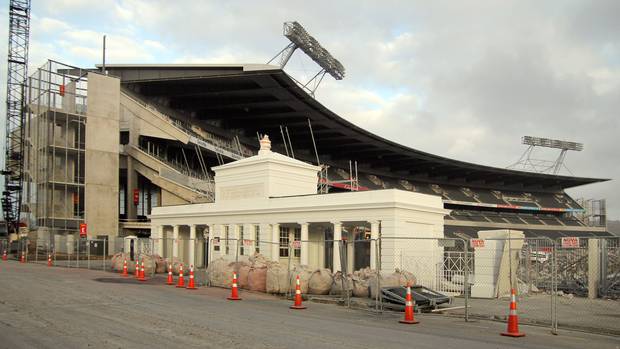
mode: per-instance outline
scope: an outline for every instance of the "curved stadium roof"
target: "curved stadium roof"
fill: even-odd
[[[348,160],[358,160],[359,171],[396,178],[402,178],[432,183],[446,183],[472,187],[505,188],[536,191],[558,190],[603,181],[607,179],[587,178],[541,174],[503,169],[455,160],[413,149],[378,136],[351,123],[331,111],[311,96],[280,68],[275,66],[255,65],[106,65],[109,74],[120,77],[123,84],[132,88],[147,98],[167,100],[170,107],[195,116],[194,122],[204,121],[205,126],[216,125],[220,128],[240,131],[246,135],[246,143],[255,147],[256,133],[269,134],[277,141],[281,125],[288,128],[297,158],[316,163],[307,119],[311,120],[321,162],[348,167]]]

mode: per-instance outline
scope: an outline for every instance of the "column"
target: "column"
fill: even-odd
[[[189,264],[191,265],[195,265],[195,259],[196,239],[196,227],[195,223],[190,225],[189,246],[188,256]]]
[[[241,241],[239,241],[240,235],[240,226],[237,224],[231,224],[229,229],[231,237],[231,239],[236,239],[230,242],[232,243],[231,248],[230,252],[232,256],[236,256],[241,255],[240,246]]]
[[[377,221],[371,221],[371,231],[370,254],[370,267],[372,270],[376,270],[377,266],[376,260],[377,258],[377,240],[379,236],[379,222]]]
[[[174,258],[178,258],[179,254],[179,225],[174,225],[173,228],[173,238],[172,257]]]
[[[271,260],[276,262],[279,261],[279,224],[275,223],[276,224],[272,224],[272,237],[271,242],[272,240],[271,253]]]
[[[208,260],[210,262],[222,256],[223,243],[221,242],[222,234],[221,225],[217,225],[209,225],[209,236],[210,242],[209,240],[210,249],[209,253],[210,253]],[[219,241],[216,249],[216,237]]]
[[[333,234],[334,238],[333,247],[333,272],[341,271],[340,254],[340,243],[342,236],[342,226],[341,222],[332,222],[333,226]]]
[[[254,225],[252,224],[245,224],[243,225],[244,229],[244,239],[250,240],[252,244],[245,246],[244,245],[245,254],[249,256],[250,256],[254,255],[255,251],[255,232]]]
[[[164,230],[164,226],[160,224],[157,228],[157,234],[155,243],[156,245],[156,252],[159,256],[163,258],[163,254],[164,248],[163,244]]]
[[[309,223],[303,222],[299,223],[301,227],[301,240],[300,261],[300,265],[308,265],[309,260],[308,259],[309,253],[308,249],[309,249],[308,237],[309,233],[308,234]]]
[[[131,156],[127,156],[127,177],[125,198],[126,206],[126,216],[127,220],[131,222],[137,218],[137,207],[134,203],[133,197],[133,193],[134,189],[138,189],[138,177],[136,172],[134,169],[134,165],[133,160]]]

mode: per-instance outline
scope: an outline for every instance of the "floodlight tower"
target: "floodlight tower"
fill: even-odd
[[[522,136],[522,144],[527,145],[528,147],[517,162],[507,167],[509,169],[515,169],[540,173],[545,173],[558,174],[561,168],[565,168],[569,173],[573,173],[563,164],[568,151],[583,151],[583,144],[575,142],[557,140],[546,138],[527,136]],[[560,149],[560,153],[556,159],[552,161],[550,160],[536,159],[532,157],[534,149],[537,147]]]
[[[302,87],[308,89],[313,97],[316,90],[326,74],[329,74],[337,80],[342,80],[345,74],[345,70],[342,64],[329,53],[326,49],[321,46],[317,40],[313,37],[297,22],[285,22],[283,28],[283,35],[288,38],[291,42],[270,60],[266,63],[269,64],[277,59],[281,69],[284,68],[297,48],[299,48],[322,68],[314,77],[304,84],[299,83]]]
[[[9,233],[17,233],[19,228],[19,222],[21,210],[24,152],[24,133],[25,101],[27,74],[31,0],[11,0],[9,4],[8,62],[7,77],[6,121],[5,130],[6,134],[5,143],[5,168],[0,172],[5,178],[5,184],[1,200],[4,216]]]

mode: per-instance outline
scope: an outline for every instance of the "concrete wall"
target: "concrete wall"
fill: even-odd
[[[88,73],[88,104],[86,128],[85,161],[85,221],[88,226],[88,236],[94,236],[101,235],[118,236],[119,224],[118,220],[119,204],[118,197],[119,193],[118,170],[119,166],[120,98],[120,81],[116,78],[104,76],[96,73]]]

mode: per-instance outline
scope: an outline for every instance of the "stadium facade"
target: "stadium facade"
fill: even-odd
[[[489,167],[450,159],[416,150],[382,138],[343,119],[321,104],[279,67],[259,64],[237,65],[106,65],[106,75],[95,69],[81,69],[50,61],[33,73],[29,81],[25,179],[27,183],[23,211],[29,215],[29,228],[43,236],[77,233],[84,223],[89,236],[150,236],[151,230],[150,215],[153,207],[212,202],[215,198],[212,167],[255,155],[258,150],[258,138],[266,134],[271,137],[274,151],[322,168],[317,183],[317,193],[395,189],[440,196],[444,207],[452,212],[444,218],[444,235],[450,237],[475,237],[479,230],[510,229],[523,231],[527,237],[607,236],[606,228],[589,226],[574,216],[584,209],[564,191],[569,188],[600,182],[605,179],[539,174]],[[181,227],[177,234],[196,235],[196,227]]]

